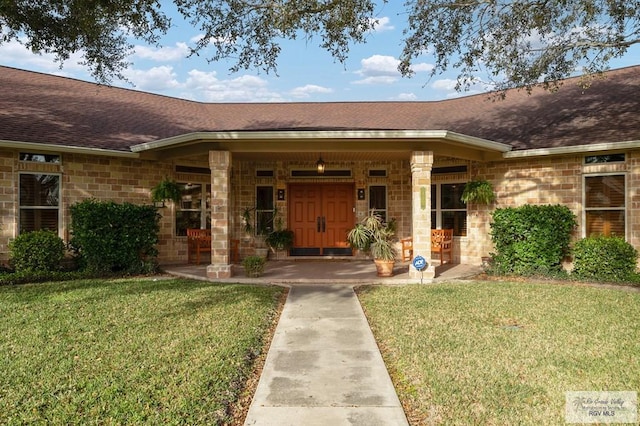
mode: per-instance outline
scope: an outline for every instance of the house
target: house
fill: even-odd
[[[368,102],[209,104],[178,99],[0,66],[0,217],[0,263],[8,260],[8,242],[21,232],[44,228],[55,229],[63,239],[69,239],[69,206],[86,198],[150,204],[150,189],[167,176],[184,185],[183,203],[161,208],[160,263],[187,263],[186,228],[212,227],[212,251],[207,273],[212,278],[230,277],[229,240],[238,240],[241,257],[255,252],[256,241],[244,232],[243,212],[250,212],[250,222],[258,228],[272,227],[272,215],[295,232],[295,244],[289,256],[335,257],[352,255],[345,241],[346,232],[371,209],[397,221],[399,237],[413,236],[414,254],[430,254],[430,228],[454,228],[454,262],[477,264],[492,251],[489,222],[493,208],[531,204],[565,204],[576,214],[579,225],[576,238],[598,233],[622,235],[640,250],[640,115],[640,66],[610,71],[584,89],[579,78],[565,80],[559,92],[511,90],[503,100],[484,94],[435,102]],[[460,203],[460,196],[464,183],[478,177],[492,182],[498,200],[491,206]],[[423,277],[434,276],[432,265]],[[420,276],[410,265],[410,276]]]

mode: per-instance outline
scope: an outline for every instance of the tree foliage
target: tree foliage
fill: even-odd
[[[503,90],[511,87],[522,86],[529,88],[542,80],[547,88],[555,88],[556,81],[573,73],[580,67],[585,75],[595,74],[607,69],[610,59],[623,55],[630,46],[640,42],[640,2],[621,0],[467,0],[463,1],[441,0],[414,0],[406,2],[409,7],[409,24],[405,31],[405,44],[400,58],[402,74],[411,74],[410,64],[427,49],[433,51],[436,61],[433,73],[441,72],[452,66],[459,69],[457,90],[463,89],[475,83],[479,71],[484,68],[494,79],[495,88]]]
[[[19,40],[35,52],[54,53],[62,63],[74,52],[83,52],[85,63],[98,81],[108,82],[114,77],[123,78],[122,71],[128,66],[127,56],[133,48],[130,39],[138,39],[155,45],[171,26],[167,8],[174,8],[203,35],[191,47],[191,54],[200,54],[209,46],[215,47],[208,60],[233,59],[231,70],[261,68],[267,72],[276,71],[282,41],[302,38],[309,41],[317,37],[319,46],[332,54],[340,62],[348,57],[350,44],[364,42],[377,23],[376,19],[387,0],[175,0],[171,3],[151,0],[54,0],[39,2],[28,0],[0,0],[0,42]],[[453,67],[459,71],[457,90],[463,90],[477,81],[478,75],[488,73],[498,89],[531,85],[543,81],[549,84],[582,68],[586,75],[604,70],[612,58],[623,55],[630,46],[640,41],[640,1],[606,0],[578,0],[569,2],[562,0],[406,0],[400,16],[407,19],[399,69],[403,75],[412,75],[412,63],[426,53],[435,56],[434,75]]]

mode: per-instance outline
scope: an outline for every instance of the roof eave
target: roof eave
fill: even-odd
[[[131,158],[135,159],[140,157],[139,153],[97,148],[77,147],[78,146],[47,144],[40,143],[5,140],[0,139],[0,147],[4,148],[24,150],[39,152],[71,153],[78,154],[95,155]]]
[[[415,140],[436,139],[461,143],[485,150],[504,153],[512,149],[510,145],[445,130],[370,130],[306,131],[231,131],[209,132],[193,132],[155,141],[131,146],[132,152],[142,152],[170,148],[185,143],[230,140],[260,140],[267,141],[290,140],[319,140],[336,139],[355,140],[364,139]]]
[[[634,149],[640,148],[640,140],[634,140],[630,141],[614,142],[583,145],[578,145],[562,147],[557,147],[522,150],[517,150],[503,153],[504,158],[509,159],[527,158],[536,157],[558,155],[584,154],[596,152],[613,151],[619,150]]]

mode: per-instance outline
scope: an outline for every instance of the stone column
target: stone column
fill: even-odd
[[[231,266],[229,262],[230,258],[229,246],[230,216],[230,197],[231,153],[227,151],[209,151],[209,163],[211,171],[211,235],[212,239],[211,264],[207,266],[207,277],[212,278],[228,278],[232,276]]]
[[[431,282],[435,276],[435,268],[432,264],[431,259],[431,173],[433,162],[433,153],[429,151],[414,151],[411,155],[412,189],[412,218],[413,240],[413,257],[419,255],[427,259],[428,267],[421,272],[415,269],[412,263],[409,267],[409,276],[412,278],[423,279],[423,282]]]

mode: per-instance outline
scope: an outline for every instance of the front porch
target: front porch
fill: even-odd
[[[245,276],[242,265],[237,264],[231,265],[233,276],[229,278],[207,278],[207,264],[195,265],[191,264],[169,265],[161,266],[165,272],[177,276],[215,282],[282,285],[299,284],[346,284],[353,285],[376,284],[396,285],[420,283],[420,277],[412,279],[409,275],[409,262],[397,262],[394,271],[394,276],[387,278],[377,277],[374,263],[370,260],[346,260],[342,259],[328,260],[317,260],[302,259],[298,260],[272,260],[267,262],[264,273],[260,278],[249,278]],[[431,280],[424,276],[424,283],[464,279],[468,279],[482,272],[482,267],[477,265],[461,264],[448,264],[440,265],[438,260],[434,260],[431,264],[435,266],[435,278]]]

